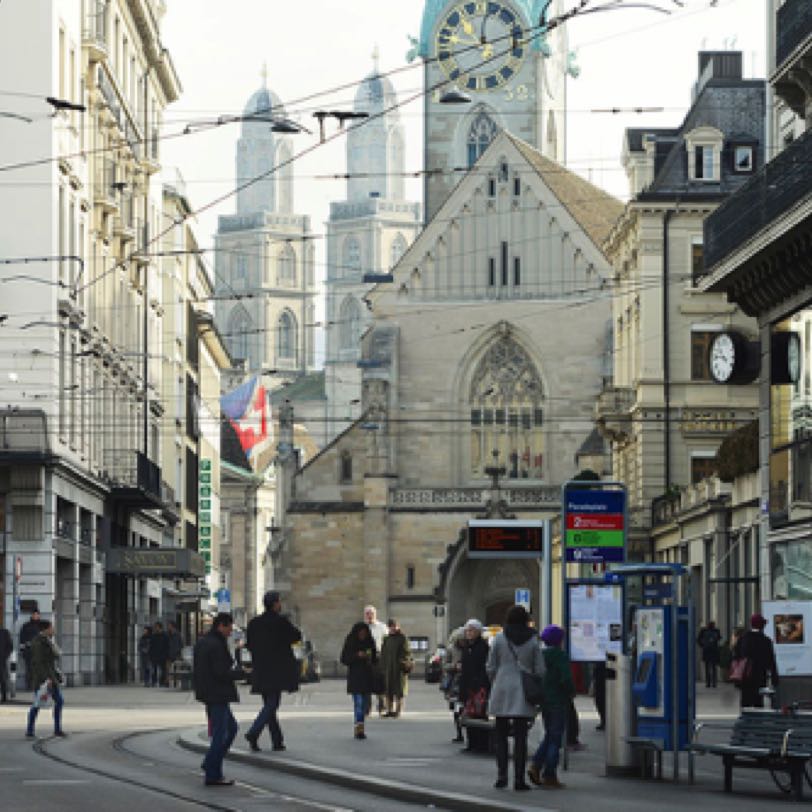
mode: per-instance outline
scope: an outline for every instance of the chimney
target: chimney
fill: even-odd
[[[693,97],[693,102],[708,83],[713,80],[741,81],[743,77],[743,55],[741,51],[700,51],[698,55],[698,80],[694,86]]]

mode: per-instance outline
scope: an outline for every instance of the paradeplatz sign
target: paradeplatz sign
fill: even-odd
[[[621,562],[625,560],[626,514],[626,494],[624,490],[567,489],[564,496],[564,533],[566,557],[567,562],[588,563]]]

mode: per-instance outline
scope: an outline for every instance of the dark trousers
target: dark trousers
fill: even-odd
[[[704,663],[706,682],[706,687],[717,687],[717,678],[718,664],[714,661],[709,661],[705,660]]]
[[[759,692],[763,686],[753,682],[743,682],[741,686],[740,707],[751,707],[762,708],[764,698]]]
[[[606,693],[606,668],[605,663],[599,663],[595,666],[593,679],[594,681],[594,702],[598,713],[601,726],[605,725]]]
[[[151,661],[152,671],[152,686],[166,686],[166,662],[161,662]]]
[[[247,734],[251,738],[257,739],[261,734],[264,728],[267,724],[269,731],[273,747],[279,747],[283,745],[283,735],[278,720],[277,713],[281,700],[281,691],[274,691],[262,694],[263,700],[263,706]]]
[[[566,727],[567,741],[568,746],[573,746],[578,743],[580,730],[578,717],[574,699],[571,699],[567,711]]]
[[[48,689],[54,702],[53,711],[54,731],[57,733],[61,732],[61,718],[64,701],[59,686],[54,682]],[[36,720],[40,709],[33,704],[29,711],[27,723],[27,735],[34,735]],[[35,704],[37,700],[37,695],[35,692],[34,700]]]
[[[530,719],[523,717],[496,717],[495,722],[496,755],[498,775],[500,779],[507,779],[508,767],[508,738],[511,733],[511,727],[514,741],[513,753],[514,775],[514,781],[518,783],[524,782],[524,774],[527,758],[527,738]]]
[[[5,702],[7,701],[9,676],[8,671],[8,665],[6,661],[2,661],[0,664],[0,701]]]
[[[206,706],[207,713],[211,730],[211,742],[203,763],[206,781],[217,781],[223,778],[223,772],[222,767],[224,759],[230,748],[239,729],[228,703],[213,703]]]
[[[551,708],[543,713],[544,731],[544,736],[533,758],[534,764],[542,770],[545,777],[554,778],[556,774],[568,710],[564,708]]]

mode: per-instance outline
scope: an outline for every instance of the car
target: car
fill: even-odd
[[[446,648],[443,646],[439,646],[432,652],[427,653],[425,660],[425,669],[424,678],[426,683],[437,683],[441,681],[443,673],[446,656]]]

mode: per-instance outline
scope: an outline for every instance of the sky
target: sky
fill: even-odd
[[[281,98],[293,118],[315,132],[293,137],[297,153],[318,143],[314,109],[349,108],[357,88],[333,90],[340,86],[359,82],[372,70],[374,48],[379,47],[381,72],[400,70],[391,77],[402,99],[422,91],[423,71],[420,59],[407,65],[408,35],[418,36],[425,0],[229,0],[168,0],[162,35],[184,87],[180,100],[166,110],[164,133],[164,140],[162,162],[183,174],[192,208],[200,209],[233,190],[236,143],[240,124],[195,130],[192,135],[180,136],[186,125],[240,112],[252,93],[262,85],[263,65],[267,65],[268,84]],[[627,181],[619,159],[625,127],[679,125],[690,105],[692,86],[697,77],[698,50],[742,50],[746,78],[765,77],[765,8],[762,0],[652,0],[673,13],[666,15],[642,9],[627,9],[581,17],[567,23],[570,50],[576,51],[581,76],[569,80],[567,94],[567,166],[622,200],[627,200]],[[330,201],[345,199],[345,181],[324,178],[346,170],[345,139],[341,138],[319,147],[295,163],[295,211],[311,216],[313,232],[322,235]],[[422,106],[419,100],[401,108],[407,138],[406,171],[422,169]],[[217,215],[234,212],[234,198],[228,198],[198,215],[197,229],[201,246],[212,246]],[[317,278],[324,276],[324,242],[317,239]],[[593,112],[598,109],[663,108],[662,112]],[[407,182],[408,198],[420,201],[420,181]],[[314,100],[300,101],[316,93],[325,93]],[[568,9],[576,0],[563,0]]]

